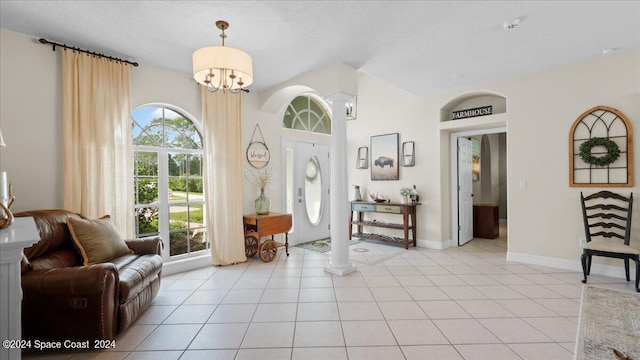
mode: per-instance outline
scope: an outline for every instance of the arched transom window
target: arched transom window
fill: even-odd
[[[168,252],[165,256],[180,256],[209,248],[206,236],[205,207],[203,192],[202,163],[202,137],[191,118],[171,107],[151,105],[137,108],[132,113],[132,133],[134,149],[134,170],[135,192],[136,235],[140,237],[160,235],[165,243]]]
[[[319,101],[310,96],[298,96],[289,104],[283,118],[283,127],[286,128],[324,134],[331,134],[331,124],[329,116],[324,108],[319,102]]]

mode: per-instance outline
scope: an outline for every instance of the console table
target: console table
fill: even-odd
[[[21,302],[22,298],[20,262],[22,258],[22,250],[40,240],[39,232],[32,217],[23,217],[15,219],[13,224],[7,228],[0,230],[0,289],[4,293],[0,298],[0,340],[21,340]],[[0,359],[21,359],[21,348],[5,348],[3,345],[0,349]]]
[[[416,235],[417,231],[416,216],[416,208],[421,203],[380,203],[357,201],[351,201],[350,229],[349,238],[356,237],[365,240],[370,240],[386,242],[403,246],[408,249],[410,241],[416,247]],[[394,214],[402,215],[402,223],[394,223],[377,220],[364,220],[362,215],[366,212]],[[363,227],[372,227],[403,230],[403,238],[379,234],[363,232]],[[356,232],[353,234],[353,226],[356,225]],[[409,230],[413,234],[409,240]]]

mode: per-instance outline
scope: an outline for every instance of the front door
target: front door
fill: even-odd
[[[472,144],[471,140],[464,138],[458,138],[458,227],[458,246],[464,245],[473,238],[473,215],[472,172]]]
[[[330,181],[329,162],[329,148],[327,144],[297,142],[295,147],[294,176],[296,185],[294,189],[295,208],[294,223],[297,242],[300,243],[329,238],[330,207],[329,190]]]

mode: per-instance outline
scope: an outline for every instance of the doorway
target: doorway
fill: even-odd
[[[293,245],[330,238],[330,177],[329,154],[329,144],[325,143],[284,139],[283,144],[283,149],[285,168],[285,176],[284,181],[286,212],[293,214],[293,224],[289,243]]]
[[[473,204],[497,204],[499,210],[500,236],[506,235],[507,205],[507,155],[506,151],[507,129],[502,127],[465,131],[450,134],[451,156],[451,189],[452,246],[462,246],[473,239]],[[482,139],[486,143],[478,148],[483,149],[481,162],[474,162],[472,139],[480,144]]]

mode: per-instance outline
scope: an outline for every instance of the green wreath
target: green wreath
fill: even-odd
[[[601,167],[609,165],[615,162],[620,157],[620,150],[618,145],[613,141],[609,139],[600,137],[594,137],[581,144],[579,148],[580,152],[579,153],[580,158],[586,163],[592,165]],[[592,147],[601,146],[607,149],[606,155],[598,157],[592,155],[591,153]]]

